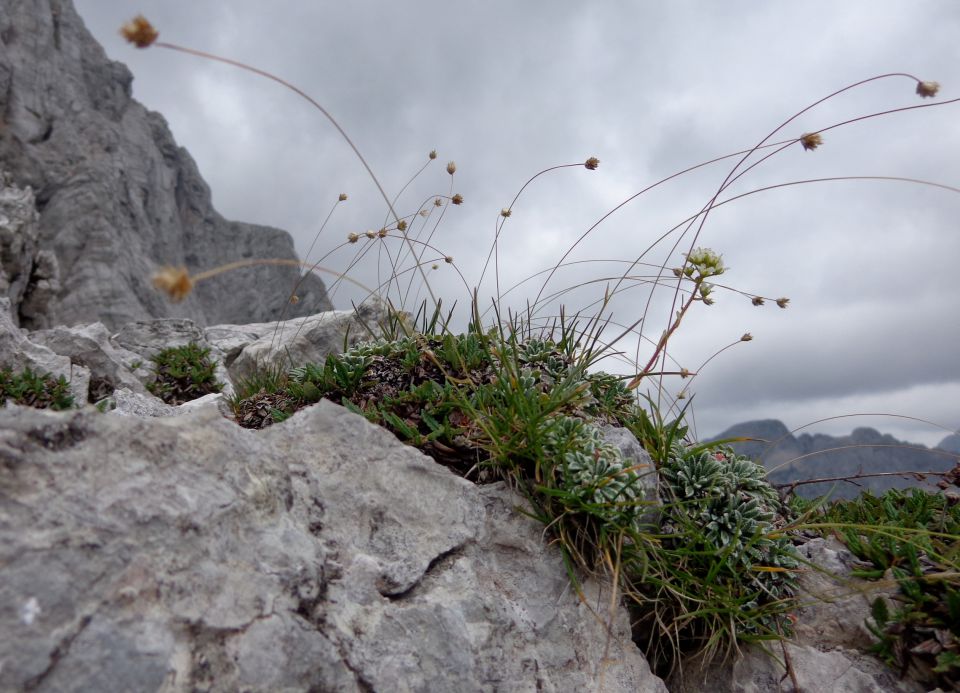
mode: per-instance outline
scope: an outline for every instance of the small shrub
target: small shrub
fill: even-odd
[[[15,374],[10,368],[0,369],[0,402],[5,403],[11,399],[17,404],[42,409],[66,410],[74,406],[74,398],[69,388],[69,384],[63,376],[54,378],[51,374],[39,372],[27,367]]]
[[[201,348],[195,342],[182,346],[163,349],[151,358],[155,372],[154,379],[147,383],[148,390],[168,404],[178,405],[211,393],[221,392],[223,385],[216,379],[215,372],[216,364],[209,359],[210,348]]]

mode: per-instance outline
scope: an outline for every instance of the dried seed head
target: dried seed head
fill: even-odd
[[[458,193],[454,194],[451,200],[454,205],[460,205],[462,204],[464,199],[462,195]]]
[[[343,202],[341,201],[345,201],[348,199],[348,195],[345,193],[340,193],[339,198],[338,196],[338,201]]]
[[[443,205],[441,198],[436,198],[434,201],[434,206],[439,207]]]
[[[446,263],[451,264],[453,263],[454,259],[452,256],[446,256],[444,259]]]
[[[684,272],[682,268],[672,268],[672,271],[675,277],[682,277]]]
[[[456,170],[456,166],[455,162],[451,161],[447,164],[446,170],[448,174],[452,175],[454,174]]]
[[[437,270],[439,269],[439,265],[437,264],[433,264],[431,267],[432,270]]]
[[[148,47],[155,42],[159,34],[157,30],[141,15],[137,15],[134,19],[123,25],[120,30],[120,34],[129,42],[140,48],[144,48]]]
[[[744,333],[741,338],[740,341],[742,341],[747,342],[752,340],[753,338],[751,334],[749,333]]]
[[[714,304],[715,300],[711,298],[707,297],[703,297],[701,300],[703,301],[704,305],[705,305],[709,306]]]
[[[589,170],[596,170],[600,162],[599,158],[593,157],[589,157],[583,165]]]
[[[429,215],[429,211],[427,209],[423,209],[418,212],[420,216],[425,218]]]
[[[397,226],[398,230],[402,232],[406,230],[408,226],[406,221],[402,219],[398,221]],[[386,229],[381,229],[382,233],[381,237],[386,236]]]
[[[347,239],[350,244],[358,242],[359,236],[356,232],[352,232],[348,234]]]
[[[687,398],[686,390],[681,390],[677,395],[676,399],[679,400],[683,400]]]
[[[938,93],[940,86],[938,82],[934,81],[919,81],[916,88],[916,93],[922,97],[922,98],[933,97]]]
[[[752,304],[755,306],[763,306],[765,302],[765,301],[762,297],[758,296],[754,296],[752,299]]]
[[[789,303],[790,299],[785,297],[783,297],[776,299],[776,303],[781,309],[785,309]]]
[[[376,237],[377,233],[371,230],[367,230],[364,235],[369,239],[372,239]]]
[[[289,299],[289,303],[292,305],[295,305],[299,303],[300,299],[297,295],[291,295]]]
[[[685,379],[690,376],[690,372],[689,370],[685,368],[681,368],[680,373],[681,379]]]
[[[436,150],[431,150],[428,155],[429,160],[433,160],[437,158],[437,154]]]
[[[193,285],[193,281],[185,267],[176,268],[171,266],[165,266],[153,275],[152,280],[154,286],[168,295],[173,302],[177,303],[183,300],[192,291]]]
[[[505,218],[507,218],[511,216],[512,212],[510,209],[504,208],[503,210],[502,208],[500,215]]]
[[[805,133],[799,138],[804,150],[814,150],[821,145],[823,141],[821,135],[817,133]]]
[[[381,239],[387,237],[388,233],[386,228],[382,228],[377,232],[377,236]]]

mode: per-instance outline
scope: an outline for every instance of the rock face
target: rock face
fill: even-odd
[[[0,158],[19,194],[30,196],[39,215],[35,229],[19,239],[0,227],[0,290],[12,300],[14,321],[32,329],[99,321],[112,331],[131,321],[155,317],[186,317],[200,324],[261,322],[316,313],[331,308],[322,281],[309,273],[297,291],[299,303],[287,305],[300,271],[296,267],[256,266],[232,271],[203,282],[180,304],[172,305],[150,285],[150,275],[161,265],[185,266],[193,273],[229,262],[257,258],[296,259],[290,234],[277,229],[226,221],[212,209],[209,190],[188,153],[176,145],[163,117],[131,99],[132,74],[121,63],[110,61],[88,31],[69,0],[4,0],[0,20]],[[0,191],[0,218],[6,205],[2,200],[16,193]],[[15,256],[18,269],[11,278],[7,261]],[[21,222],[28,229],[33,221],[28,207]]]
[[[595,583],[586,581],[583,601],[570,589],[559,551],[543,542],[543,527],[513,509],[524,501],[501,485],[476,487],[357,416],[325,400],[264,431],[241,429],[208,406],[177,418],[140,419],[86,411],[54,413],[11,407],[0,411],[0,604],[0,689],[48,691],[613,691],[667,691],[630,640],[630,621],[621,609],[608,612],[609,596]]]
[[[11,318],[18,322],[21,315],[26,322],[35,321],[46,311],[50,300],[60,290],[58,261],[52,251],[41,248],[39,241],[39,218],[32,190],[19,188],[12,183],[12,178],[8,172],[0,172],[0,298],[6,297],[17,309],[11,313]]]

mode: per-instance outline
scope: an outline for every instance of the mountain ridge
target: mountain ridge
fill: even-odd
[[[716,436],[706,439],[710,441],[741,437],[754,439],[730,444],[734,451],[764,464],[773,483],[786,484],[798,481],[876,473],[945,472],[960,462],[960,434],[950,434],[933,448],[901,441],[888,434],[884,434],[871,427],[857,427],[847,436],[834,436],[821,433],[802,433],[797,437],[779,419],[762,419],[735,424]],[[797,486],[797,492],[807,498],[832,492],[834,497],[853,498],[863,490],[879,493],[891,488],[921,487],[934,490],[937,477],[933,476],[923,479],[916,477],[881,476],[856,479],[857,483],[825,482]]]

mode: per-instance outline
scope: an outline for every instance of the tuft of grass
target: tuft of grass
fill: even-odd
[[[201,347],[194,342],[183,346],[166,348],[151,357],[154,370],[153,379],[145,385],[150,392],[170,405],[178,405],[211,393],[221,392],[223,385],[215,377],[216,363],[209,358],[210,349]]]
[[[0,368],[0,403],[6,404],[9,399],[20,405],[43,409],[64,410],[74,407],[75,402],[67,381],[63,376],[55,377],[48,373],[33,370],[27,367],[15,374],[11,368]]]

